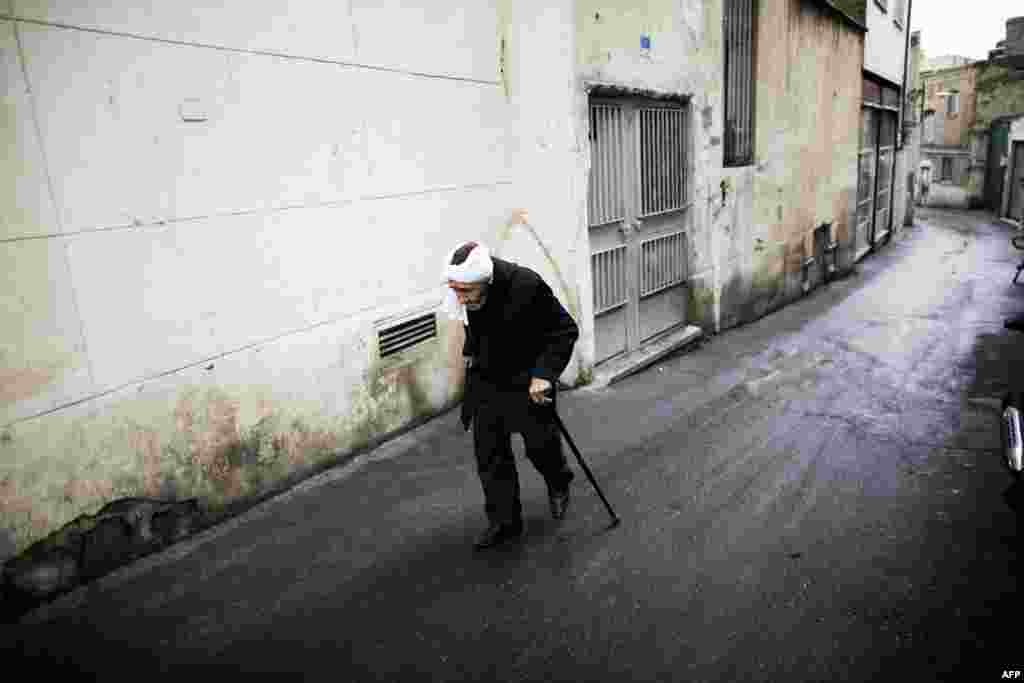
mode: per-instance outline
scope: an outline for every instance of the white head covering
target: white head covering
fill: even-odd
[[[452,257],[462,244],[452,250],[447,256],[442,277],[442,281],[447,287],[442,301],[441,310],[454,320],[460,320],[468,326],[468,317],[465,306],[459,302],[457,295],[447,284],[451,280],[465,284],[490,283],[493,279],[493,260],[487,247],[481,243],[477,243],[463,263],[456,265],[451,264]]]

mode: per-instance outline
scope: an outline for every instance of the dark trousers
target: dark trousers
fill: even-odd
[[[519,433],[523,436],[527,458],[531,461],[551,489],[560,490],[568,486],[574,476],[569,468],[562,446],[561,436],[551,415],[552,407],[534,405],[525,388],[510,392],[491,390],[479,399],[473,421],[474,449],[486,503],[485,507],[488,518],[492,523],[521,525],[520,485],[511,444],[511,433]]]

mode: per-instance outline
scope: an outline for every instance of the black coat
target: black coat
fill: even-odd
[[[493,281],[488,289],[486,302],[480,311],[469,311],[463,355],[474,358],[474,368],[484,380],[495,386],[511,389],[528,386],[532,376],[547,379],[554,386],[570,360],[579,331],[576,323],[555,296],[548,284],[534,270],[494,257]]]

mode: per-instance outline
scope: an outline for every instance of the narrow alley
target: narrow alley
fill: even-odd
[[[1018,615],[1020,492],[1002,462],[996,418],[1000,395],[1012,380],[1024,381],[1024,337],[1003,328],[1003,318],[1024,314],[1024,286],[1010,283],[1021,255],[1009,245],[1013,229],[982,212],[918,209],[916,224],[845,277],[754,323],[728,331],[610,387],[565,393],[559,412],[624,523],[606,531],[607,513],[583,476],[577,476],[568,517],[551,521],[542,482],[524,458],[518,458],[527,527],[523,543],[475,553],[470,543],[485,521],[469,436],[452,411],[370,454],[357,465],[328,473],[228,524],[28,615],[9,641],[38,668],[60,660],[75,670],[118,675],[179,674],[190,666],[227,673],[305,672],[309,678],[354,681],[658,681],[883,681],[910,674],[914,680],[996,680],[999,671],[1024,665],[1015,633],[1002,626]]]

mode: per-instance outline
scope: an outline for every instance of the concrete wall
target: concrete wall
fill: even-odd
[[[975,61],[970,58],[956,55],[942,55],[926,60],[924,67],[926,71],[948,69],[967,65]]]
[[[970,132],[972,165],[968,188],[975,203],[980,204],[985,202],[986,175],[989,167],[988,158],[991,124],[997,118],[1017,114],[1024,114],[1024,80],[1014,80],[1006,67],[987,62],[977,64],[976,92],[977,96],[977,107],[974,125]]]
[[[864,68],[900,86],[903,82],[906,47],[906,31],[910,30],[907,20],[907,7],[908,3],[904,3],[902,16],[896,17],[898,3],[893,0],[888,0],[887,9],[883,9],[875,0],[866,0],[866,16],[868,32],[864,56]]]
[[[750,178],[754,191],[753,222],[747,229],[738,220],[726,234],[728,247],[734,257],[725,276],[726,285],[722,326],[752,320],[802,295],[803,260],[812,254],[814,229],[825,222],[832,222],[831,239],[840,242],[840,267],[850,264],[856,199],[864,35],[817,4],[790,0],[777,4],[761,3],[759,35],[778,37],[759,43],[757,94],[757,164]]]
[[[723,104],[724,72],[722,34],[722,2],[654,0],[650,2],[580,0],[574,4],[577,32],[575,121],[583,141],[587,141],[588,111],[588,89],[598,84],[618,88],[621,92],[685,96],[690,98],[691,197],[693,204],[687,213],[690,321],[707,329],[715,329],[719,287],[722,245],[715,240],[730,218],[749,224],[751,168],[728,171],[722,169]],[[582,144],[584,154],[576,171],[585,191],[589,172],[589,144]],[[593,324],[589,262],[583,291],[588,292],[584,309],[588,326]],[[728,176],[734,189],[725,207],[721,206],[720,182]],[[585,206],[580,209],[576,225],[579,234],[588,235]],[[641,35],[650,37],[650,48],[641,47]]]
[[[715,330],[752,319],[799,296],[813,227],[834,220],[833,238],[846,241],[855,200],[863,34],[816,3],[798,0],[762,7],[759,21],[756,164],[722,169],[722,0],[581,1],[499,0],[481,3],[354,1],[337,6],[293,1],[284,13],[237,1],[199,7],[164,3],[15,1],[0,9],[0,53],[5,71],[6,176],[17,180],[0,197],[0,378],[0,560],[78,516],[122,496],[198,497],[214,510],[296,479],[458,400],[461,387],[461,327],[440,319],[437,339],[383,360],[377,352],[377,326],[436,310],[442,259],[457,241],[482,238],[498,255],[538,269],[580,324],[582,336],[562,382],[585,382],[593,363],[594,343],[586,201],[589,170],[588,89],[595,84],[690,98],[693,202],[688,219],[691,321]]]
[[[507,191],[512,203],[507,219],[496,232],[485,237],[497,255],[531,267],[542,275],[580,326],[581,335],[572,358],[561,379],[572,386],[585,381],[593,362],[592,299],[588,281],[590,261],[586,230],[580,228],[586,208],[587,191],[585,171],[588,137],[579,117],[579,86],[573,77],[577,56],[574,4],[569,0],[501,0],[498,4],[500,28],[499,44],[501,77],[508,104],[508,171],[512,181]]]
[[[907,88],[904,94],[904,109],[903,136],[904,150],[897,154],[897,162],[903,172],[899,175],[905,182],[903,201],[903,220],[893,224],[897,227],[913,225],[921,181],[920,173],[921,151],[921,143],[924,127],[920,111],[920,104],[923,100],[921,89],[921,68],[924,58],[919,31],[912,34],[910,47]]]
[[[376,352],[376,321],[432,309],[440,298],[440,262],[454,243],[467,237],[498,241],[515,209],[508,137],[511,109],[501,68],[499,8],[493,3],[423,2],[288,3],[287,12],[237,1],[199,7],[193,3],[45,2],[18,0],[0,10],[0,50],[4,71],[4,177],[14,179],[0,196],[0,500],[0,560],[80,514],[126,495],[198,496],[214,508],[257,493],[452,403],[458,397],[461,328],[442,323],[438,340],[382,362]],[[566,226],[565,214],[551,214],[544,226]]]
[[[966,148],[969,143],[969,134],[974,124],[977,104],[976,91],[977,68],[974,64],[938,71],[927,71],[922,74],[922,83],[925,93],[924,109],[934,111],[933,136],[925,138],[924,143]],[[938,96],[942,92],[949,92],[955,90],[959,91],[959,111],[955,114],[947,114],[947,98]]]
[[[904,126],[904,148],[896,153],[894,174],[896,183],[894,193],[893,218],[893,228],[897,233],[901,231],[902,227],[914,225],[914,209],[917,199],[919,180],[919,171],[921,156],[919,144],[920,130],[919,126]]]
[[[1024,81],[1010,79],[1008,68],[987,62],[977,64],[976,90],[977,94],[977,107],[975,121],[975,131],[987,130],[993,120],[1000,117],[1024,113]]]
[[[959,186],[966,191],[970,181],[971,159],[967,150],[953,148],[939,149],[924,147],[921,151],[921,158],[932,162],[932,185],[941,183]],[[948,178],[943,175],[942,159],[951,159],[952,179]]]
[[[803,294],[803,258],[811,253],[813,228],[824,222],[833,222],[832,237],[846,240],[852,235],[848,227],[855,205],[863,33],[817,3],[795,0],[779,4],[762,3],[757,28],[755,164],[732,169],[722,167],[723,103],[722,2],[651,2],[641,7],[625,2],[576,2],[579,90],[577,122],[586,125],[586,86],[596,83],[618,87],[627,92],[646,92],[689,96],[693,121],[690,144],[693,154],[693,203],[689,216],[691,320],[707,329],[720,330],[755,319]],[[650,35],[651,49],[641,49],[640,35]],[[723,181],[728,191],[723,201],[721,189]],[[587,230],[583,218],[578,229]]]

